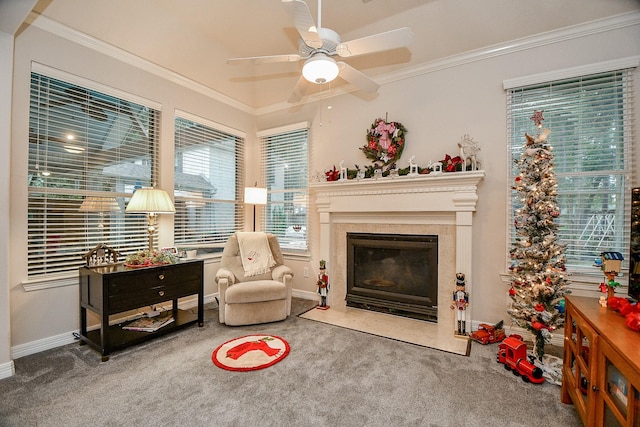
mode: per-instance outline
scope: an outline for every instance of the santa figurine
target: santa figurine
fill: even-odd
[[[466,314],[466,309],[469,304],[469,296],[465,289],[466,284],[465,275],[462,273],[456,273],[456,291],[453,292],[453,301],[450,307],[452,310],[456,310],[457,326],[457,335],[466,335],[466,328],[465,324]]]
[[[326,261],[322,260],[321,259],[317,283],[318,289],[318,293],[321,298],[320,306],[319,304],[316,308],[325,310],[329,308],[327,304],[327,298],[328,292],[330,288],[328,275],[326,273]]]

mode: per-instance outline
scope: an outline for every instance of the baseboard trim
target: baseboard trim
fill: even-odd
[[[78,332],[76,331],[71,331],[61,334],[45,338],[27,343],[14,346],[11,349],[11,359],[17,359],[26,356],[44,351],[65,345],[72,343],[77,340],[73,334]]]
[[[292,291],[292,296],[295,297],[308,300],[312,300],[319,301],[319,297],[317,293],[315,292],[306,291],[294,289]]]
[[[2,379],[11,377],[15,375],[15,366],[13,361],[11,361],[0,365],[0,380]]]

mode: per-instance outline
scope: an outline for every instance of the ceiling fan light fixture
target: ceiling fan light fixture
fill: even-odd
[[[324,54],[317,54],[306,61],[303,67],[302,73],[305,79],[311,83],[322,84],[330,82],[338,76],[339,71],[339,67],[334,59]]]
[[[77,145],[71,144],[64,144],[63,147],[65,151],[71,154],[79,154],[85,151],[85,149],[84,148]]]

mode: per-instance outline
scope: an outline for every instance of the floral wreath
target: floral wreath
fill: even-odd
[[[367,132],[367,144],[361,148],[366,157],[370,159],[375,163],[381,162],[383,166],[395,163],[400,158],[405,145],[405,135],[407,132],[406,128],[400,123],[396,122],[388,122],[379,117],[374,122],[371,127]]]

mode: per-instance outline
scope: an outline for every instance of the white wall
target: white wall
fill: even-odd
[[[506,233],[507,156],[505,98],[502,82],[506,79],[640,54],[640,23],[630,27],[616,28],[575,39],[566,38],[554,43],[517,50],[476,61],[472,60],[444,69],[426,67],[424,74],[384,85],[376,96],[348,94],[305,105],[262,114],[256,117],[132,66],[32,27],[27,28],[16,38],[12,112],[10,221],[9,282],[0,292],[0,310],[8,287],[10,296],[11,346],[14,356],[43,342],[68,342],[71,331],[78,329],[78,290],[76,285],[26,292],[21,284],[26,280],[26,198],[29,80],[31,60],[161,103],[165,118],[161,124],[162,163],[169,166],[173,155],[172,117],[175,107],[248,133],[246,153],[257,153],[256,131],[308,120],[311,124],[311,171],[321,173],[344,160],[347,166],[369,164],[359,149],[365,142],[365,133],[375,118],[388,114],[389,119],[403,123],[409,131],[406,148],[400,166],[414,155],[421,166],[455,152],[461,135],[468,134],[483,145],[480,157],[487,176],[480,186],[473,240],[474,262],[472,275],[474,279],[472,300],[474,320],[493,322],[506,319],[506,287],[498,275],[505,271],[507,248]],[[299,260],[294,263],[297,291],[313,293],[319,258],[315,255],[309,260]],[[317,254],[318,219],[312,214],[310,232],[313,253]],[[208,265],[205,293],[210,294],[216,291],[211,275],[216,265]],[[247,170],[257,172],[259,165],[258,155],[247,154]],[[0,342],[6,335],[6,322],[0,316]],[[311,277],[305,279],[301,273],[304,266],[309,268]],[[169,170],[161,180],[168,183],[173,172]],[[246,180],[251,183],[258,177],[250,171]],[[640,77],[636,71],[636,93],[640,87]]]
[[[508,288],[498,275],[506,272],[507,242],[506,211],[508,189],[507,170],[506,96],[502,84],[504,80],[636,55],[640,55],[640,25],[557,42],[463,64],[384,85],[374,100],[363,100],[356,94],[319,101],[312,105],[266,114],[258,118],[257,126],[259,130],[303,120],[312,122],[312,148],[311,171],[325,172],[344,160],[347,167],[371,164],[359,150],[366,142],[365,135],[375,118],[388,116],[389,120],[400,121],[408,130],[407,142],[399,167],[406,167],[411,156],[415,155],[417,163],[424,167],[431,160],[441,160],[445,154],[457,155],[457,143],[465,133],[481,143],[480,159],[487,176],[479,186],[479,200],[474,218],[473,255],[473,286],[474,294],[470,296],[474,321],[496,322],[503,319],[507,325],[511,322],[506,312]],[[318,216],[312,219],[311,233],[318,233]],[[636,92],[640,91],[640,71],[636,70]],[[636,108],[636,123],[640,123],[640,108]],[[640,164],[637,150],[634,165]],[[636,105],[640,98],[636,93]]]

